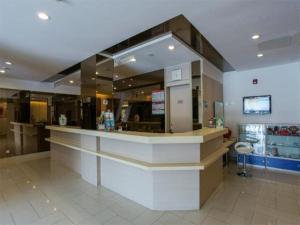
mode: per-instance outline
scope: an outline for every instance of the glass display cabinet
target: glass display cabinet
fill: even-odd
[[[280,169],[289,170],[300,171],[300,125],[288,124],[241,124],[239,127],[239,140],[252,143],[254,148],[254,152],[248,156],[248,163],[254,165]],[[238,160],[240,163],[241,159],[239,156]]]

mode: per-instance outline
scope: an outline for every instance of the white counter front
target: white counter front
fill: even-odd
[[[227,129],[206,128],[191,132],[171,134],[131,132],[102,132],[69,127],[47,126],[46,128],[51,130],[51,137],[47,140],[51,142],[51,159],[62,163],[80,174],[87,181],[95,185],[101,185],[151,209],[158,210],[186,210],[199,209],[215,189],[221,181],[223,176],[222,155],[228,150],[223,141],[223,136],[227,131]]]

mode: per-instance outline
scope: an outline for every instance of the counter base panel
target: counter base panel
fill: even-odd
[[[199,209],[199,171],[147,171],[136,168],[105,159],[101,159],[101,185],[111,190],[120,194],[125,197],[153,210],[194,210]]]
[[[51,160],[55,160],[61,163],[67,167],[81,175],[82,179],[83,179],[89,183],[96,186],[100,185],[100,159],[96,156],[84,153],[85,152],[75,151],[67,147],[57,144],[51,143]],[[83,148],[87,148],[96,152],[99,146],[97,143],[97,137],[93,136],[73,134],[54,131],[51,131],[51,137],[59,137],[63,139],[68,140],[71,142],[75,143]]]
[[[221,157],[219,160],[218,160],[205,170],[200,172],[200,206],[201,208],[204,204],[209,198],[217,188],[222,181],[223,179],[223,162]]]
[[[80,174],[84,180],[96,186],[101,185],[127,198],[153,210],[197,210],[210,197],[222,180],[223,171],[222,166],[222,159],[218,152],[223,152],[222,148],[222,137],[210,140],[205,144],[195,143],[171,144],[154,144],[135,142],[89,135],[51,130],[51,138],[48,140],[62,140],[56,143],[51,142],[51,160],[59,162],[74,171]],[[161,170],[151,170],[134,166],[129,163],[123,163],[117,160],[105,158],[105,154],[101,155],[101,152],[108,154],[113,154],[129,158],[133,160],[143,160],[148,163],[163,163],[167,164],[186,163],[199,163],[203,158],[206,163],[204,170],[192,168],[185,169],[181,166],[173,165],[172,167]],[[218,156],[212,157],[217,154]]]

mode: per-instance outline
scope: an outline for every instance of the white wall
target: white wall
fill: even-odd
[[[80,87],[62,85],[55,87],[53,83],[46,83],[34,81],[21,80],[17,79],[4,78],[0,78],[0,88],[8,89],[21,90],[25,90],[41,92],[56,93],[63,94],[67,94],[80,95]]]
[[[224,73],[223,82],[224,88],[223,90],[225,106],[225,125],[227,126],[233,131],[233,135],[237,136],[237,128],[239,123],[300,123],[300,62],[294,63],[245,71],[231,72]],[[268,115],[243,115],[242,98],[245,96],[255,96],[257,95],[272,95],[272,114]],[[252,80],[256,78],[258,79],[258,85],[252,85]]]

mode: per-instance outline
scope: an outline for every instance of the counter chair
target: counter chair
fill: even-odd
[[[237,142],[234,147],[237,153],[237,163],[238,161],[238,157],[239,155],[243,155],[243,164],[242,171],[238,172],[237,175],[239,176],[249,177],[253,176],[249,173],[248,172],[246,168],[246,155],[250,154],[254,149],[253,148],[251,144],[247,142]]]

